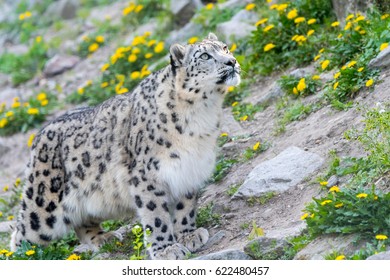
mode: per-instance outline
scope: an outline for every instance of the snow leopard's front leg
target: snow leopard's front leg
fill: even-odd
[[[138,190],[145,190],[140,193],[134,195],[134,202],[136,206],[138,215],[142,224],[145,234],[145,244],[148,248],[148,251],[152,259],[183,259],[190,253],[188,249],[181,244],[176,242],[176,240],[173,223],[170,214],[168,193],[151,184],[143,187],[138,186]],[[151,195],[146,196],[146,192]],[[150,233],[146,234],[148,230]]]
[[[208,231],[204,228],[196,228],[196,219],[197,197],[197,193],[187,193],[183,198],[176,203],[174,211],[174,230],[177,235],[177,241],[182,244],[192,252],[196,252],[198,250],[208,241],[209,237]]]

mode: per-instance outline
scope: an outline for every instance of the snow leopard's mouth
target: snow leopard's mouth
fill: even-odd
[[[239,67],[233,67],[233,68],[226,70],[222,71],[219,81],[218,80],[217,84],[225,84],[229,86],[235,86],[239,84],[241,79],[240,78],[240,71]]]

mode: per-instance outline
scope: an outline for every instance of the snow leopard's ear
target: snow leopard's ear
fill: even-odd
[[[218,41],[218,39],[216,35],[214,33],[210,32],[206,38],[208,40],[214,41]]]
[[[176,67],[181,65],[185,54],[185,47],[179,44],[175,44],[170,47],[170,53],[171,63],[173,67]]]

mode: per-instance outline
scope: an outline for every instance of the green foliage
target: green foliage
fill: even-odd
[[[206,6],[200,10],[197,14],[193,19],[194,24],[195,23],[200,24],[209,31],[214,31],[219,23],[225,22],[230,20],[241,8],[242,10],[242,6],[239,6],[232,9],[233,8],[220,9],[217,5],[213,5],[212,8],[208,8],[212,6]]]
[[[285,93],[286,93],[293,96],[305,96],[317,93],[321,85],[321,83],[317,78],[317,76],[311,76],[313,77],[307,76],[302,78],[298,78],[291,75],[287,76],[282,76],[278,81],[278,82]]]
[[[234,159],[226,159],[223,157],[218,160],[216,165],[215,170],[211,179],[212,180],[210,181],[215,183],[221,181],[226,175],[234,164],[238,162],[238,160]]]
[[[237,104],[233,103],[232,111],[234,118],[238,121],[249,121],[253,119],[254,114],[260,111],[264,110],[264,107],[259,105],[254,105],[250,103],[239,103]]]
[[[263,143],[257,142],[254,146],[249,148],[245,149],[242,155],[245,160],[249,160],[253,158],[259,154],[267,150],[270,146],[270,144],[266,142]]]
[[[226,192],[227,195],[232,196],[236,193],[241,185],[242,184],[233,184],[233,186],[232,184]]]
[[[204,228],[215,226],[215,225],[219,225],[220,223],[221,216],[219,214],[215,213],[214,212],[213,207],[213,203],[209,203],[209,204],[199,208],[197,213],[196,222],[196,226],[199,227],[206,227]]]
[[[41,37],[37,37],[33,42],[28,52],[21,55],[17,55],[9,53],[5,53],[0,56],[0,72],[2,72],[11,75],[12,84],[17,85],[27,81],[34,77],[43,67],[47,60],[47,44],[43,42]]]
[[[313,1],[303,0],[301,1],[295,1],[288,4],[272,5],[270,10],[263,10],[260,17],[261,19],[257,24],[257,29],[253,34],[249,41],[253,49],[249,59],[249,63],[255,72],[266,75],[275,70],[279,70],[292,65],[303,65],[309,63],[314,58],[314,54],[323,46],[325,37],[324,30],[320,28],[326,19],[331,16],[331,8],[330,1]],[[316,22],[310,21],[312,18]]]
[[[297,100],[291,105],[286,108],[278,121],[278,125],[275,130],[275,133],[279,134],[285,132],[285,126],[289,123],[296,121],[302,120],[315,110],[317,109],[317,105],[305,105],[299,100]]]
[[[51,94],[47,94],[42,92],[34,97],[30,97],[25,103],[21,103],[18,98],[15,98],[13,103],[10,108],[7,108],[4,103],[0,105],[0,135],[9,135],[13,134],[17,132],[25,132],[32,128],[40,126],[45,120],[47,115],[50,113],[56,104],[56,96]]]
[[[168,17],[170,16],[169,9],[169,5],[170,1],[166,0],[160,1],[162,0],[137,0],[136,3],[132,1],[123,9],[122,14],[122,21],[123,25],[138,26],[147,22],[154,17],[159,17],[163,16]]]
[[[267,192],[258,197],[252,196],[248,198],[246,202],[247,202],[250,207],[252,207],[256,205],[256,204],[263,205],[269,202],[272,198],[276,196],[276,192],[274,192],[270,191],[272,192]]]

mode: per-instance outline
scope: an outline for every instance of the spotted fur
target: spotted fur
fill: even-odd
[[[11,243],[12,250],[19,246],[22,240],[45,245],[51,241],[62,237],[71,230],[75,230],[83,248],[97,250],[102,243],[116,235],[111,232],[103,232],[99,226],[103,220],[127,217],[133,213],[137,214],[145,230],[148,228],[151,232],[146,241],[151,244],[149,252],[152,259],[182,259],[189,251],[194,252],[208,240],[208,230],[195,227],[197,191],[211,175],[215,162],[215,147],[221,120],[223,98],[228,86],[239,84],[240,67],[224,43],[218,41],[215,34],[211,34],[200,43],[185,46],[173,45],[170,50],[171,64],[146,78],[129,94],[116,96],[95,107],[85,107],[71,111],[51,122],[39,132],[34,141],[26,174],[27,178],[16,229],[13,233]]]

